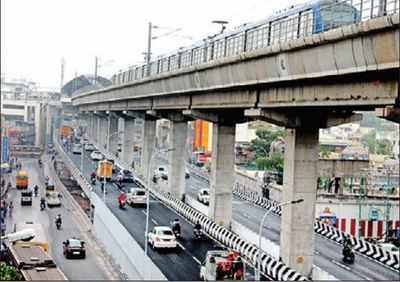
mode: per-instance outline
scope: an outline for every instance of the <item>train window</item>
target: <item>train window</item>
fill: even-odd
[[[187,50],[183,52],[182,51],[181,60],[181,67],[185,67],[190,66],[191,62],[191,50]]]
[[[321,7],[320,14],[321,19],[320,20],[322,25],[321,32],[324,31],[335,28],[340,26],[354,23],[358,17],[358,13],[353,6],[343,3],[339,3],[334,5]],[[373,17],[378,15],[379,11],[373,7],[371,11],[371,16]]]
[[[178,55],[172,55],[170,58],[170,71],[172,71],[178,69]]]
[[[221,39],[214,42],[214,59],[217,59],[223,57],[225,53],[225,39]]]
[[[280,31],[281,23],[278,21],[272,23],[271,36],[271,44],[274,44],[278,42],[280,37]]]
[[[298,23],[298,14],[297,14],[289,17],[286,22],[287,22],[287,27],[286,25],[287,30],[286,31],[286,40],[290,40],[295,38],[297,37]]]
[[[202,57],[203,53],[202,49],[198,47],[198,48],[193,49],[192,55],[193,53],[193,59],[192,64],[194,65],[201,64],[202,62]]]
[[[302,12],[300,21],[299,36],[300,37],[305,37],[311,35],[313,30],[313,12],[310,10]]]
[[[168,71],[168,57],[164,58],[163,58],[159,60],[159,73],[166,72]]]
[[[244,33],[242,33],[235,36],[231,37],[227,39],[227,56],[237,55],[238,54],[243,50],[244,40]]]

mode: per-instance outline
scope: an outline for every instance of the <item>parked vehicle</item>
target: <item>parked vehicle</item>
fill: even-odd
[[[85,150],[91,152],[95,150],[96,149],[93,144],[85,144],[84,147]]]
[[[147,197],[146,190],[141,188],[131,188],[129,192],[128,194],[127,192],[127,203],[131,206],[143,205],[146,206]]]
[[[16,188],[19,189],[27,189],[28,185],[28,172],[24,170],[18,170],[16,176]]]
[[[176,238],[173,232],[170,227],[164,226],[155,226],[152,230],[148,235],[148,242],[153,249],[160,249],[165,248],[172,249],[170,248],[176,249],[178,245],[177,244]]]
[[[201,188],[197,195],[197,200],[202,203],[206,205],[209,205],[209,189],[205,188],[202,189]]]
[[[32,191],[21,191],[21,205],[30,205],[31,207],[32,203]]]
[[[186,167],[185,170],[185,177],[186,179],[190,178],[190,173],[188,169]]]
[[[104,157],[103,156],[101,152],[99,151],[93,151],[90,155],[90,156],[92,160],[96,160],[100,161],[103,160]]]
[[[63,242],[63,252],[64,256],[68,259],[75,257],[78,257],[84,259],[86,256],[86,250],[84,241],[82,241],[76,238],[72,238]]]

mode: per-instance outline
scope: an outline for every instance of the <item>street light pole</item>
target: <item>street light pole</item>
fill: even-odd
[[[150,67],[151,53],[151,49],[152,31],[152,24],[153,23],[149,22],[148,29],[148,42],[147,55],[146,59],[147,69],[147,76],[150,76]]]
[[[269,209],[264,215],[261,221],[259,228],[259,241],[258,248],[259,248],[257,256],[257,266],[256,277],[256,281],[260,281],[261,273],[261,242],[262,230],[264,223],[265,220],[268,215],[272,210],[273,209]],[[299,199],[297,200],[289,201],[278,204],[277,207],[293,204],[296,204],[304,201],[304,199]]]

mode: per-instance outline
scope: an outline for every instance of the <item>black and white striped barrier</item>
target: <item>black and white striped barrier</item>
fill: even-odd
[[[314,222],[314,231],[319,234],[340,244],[342,243],[345,236],[350,238],[354,251],[364,255],[396,271],[400,271],[399,256],[384,250],[378,246],[357,238],[341,231],[330,225],[316,221]],[[281,208],[276,206],[278,203],[260,196],[253,192],[243,191],[238,187],[234,187],[233,192],[234,195],[242,199],[253,203],[263,208],[270,209],[277,215],[281,215]]]
[[[237,235],[222,226],[217,224],[208,217],[174,197],[168,193],[161,191],[152,191],[154,195],[164,203],[172,208],[181,215],[193,223],[199,221],[204,231],[213,238],[228,247],[238,252],[254,265],[256,265],[259,250],[257,246],[242,239]],[[307,280],[307,278],[284,264],[276,260],[266,253],[261,251],[261,258],[262,262],[261,267],[262,272],[269,276],[274,280],[284,281],[288,280],[292,281]]]

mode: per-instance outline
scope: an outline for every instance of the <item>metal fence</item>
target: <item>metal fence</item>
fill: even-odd
[[[398,14],[400,9],[400,0],[321,0],[295,6],[278,12],[259,22],[243,24],[233,31],[213,35],[187,48],[183,48],[166,55],[159,56],[148,65],[132,66],[125,70],[120,72],[112,77],[113,84],[121,84],[139,80],[147,77],[147,69],[150,68],[150,76],[166,73],[187,68],[223,58],[230,57],[282,43],[316,34],[340,27],[383,16]]]

